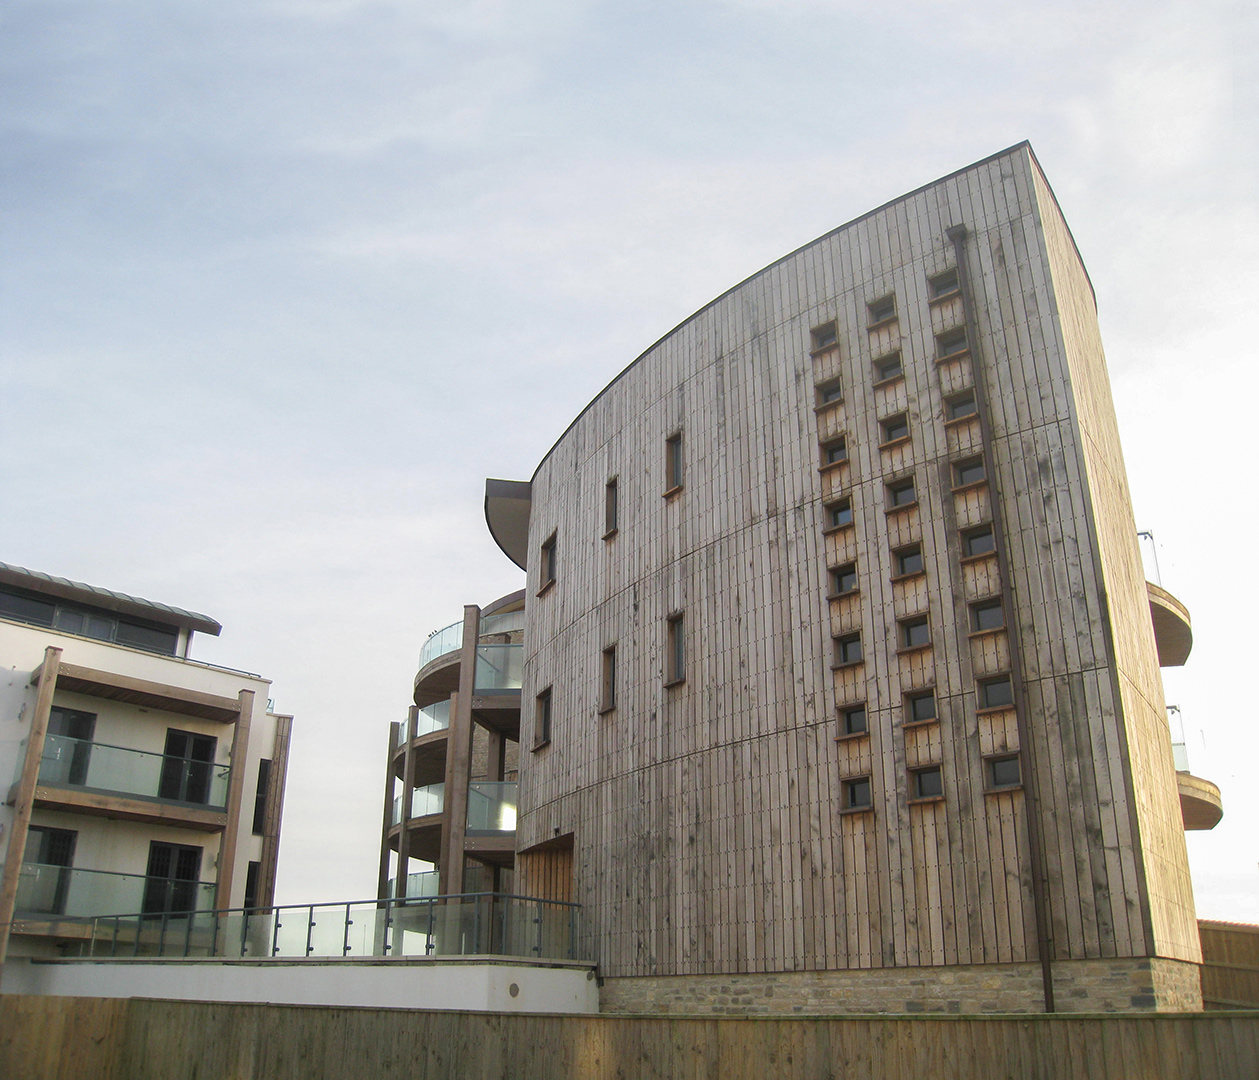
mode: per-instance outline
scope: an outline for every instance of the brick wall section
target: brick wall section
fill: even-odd
[[[606,978],[601,989],[601,1012],[610,1013],[760,1015],[886,1013],[945,1013],[962,1014],[1043,1011],[1039,964],[1015,964],[695,976]],[[1156,958],[1065,961],[1054,964],[1056,1005],[1059,1012],[1200,1011],[1202,1007],[1198,965]]]

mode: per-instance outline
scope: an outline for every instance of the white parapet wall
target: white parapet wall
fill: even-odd
[[[230,960],[212,959],[47,959],[14,957],[5,964],[0,979],[1,993],[116,998],[138,997],[183,1000],[407,1008],[411,1009],[568,1014],[598,1013],[599,992],[593,964],[515,960],[510,958],[460,957],[421,960],[317,959]]]

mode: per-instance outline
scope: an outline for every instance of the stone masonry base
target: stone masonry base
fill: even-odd
[[[1043,1006],[1041,969],[1038,963],[854,970],[605,978],[600,992],[601,1010],[606,1013],[773,1015],[793,1014],[1042,1012]],[[1056,961],[1053,966],[1056,1012],[1199,1011],[1203,1008],[1198,964],[1156,957]]]

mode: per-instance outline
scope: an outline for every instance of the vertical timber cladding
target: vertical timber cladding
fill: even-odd
[[[1138,896],[1144,887],[1112,677],[1075,403],[1064,350],[1029,148],[1022,145],[903,198],[799,250],[719,298],[645,352],[576,419],[533,476],[524,700],[552,689],[552,738],[522,770],[519,851],[573,834],[573,885],[605,976],[866,968],[1031,961],[1038,955],[1022,795],[985,792],[983,754],[1019,751],[1013,715],[976,714],[976,679],[1009,668],[1007,633],[1018,633],[1035,745],[1055,954],[1063,957],[1148,955]],[[951,462],[984,448],[976,430],[944,423],[945,397],[970,385],[967,357],[936,364],[934,336],[964,322],[961,304],[929,304],[927,278],[954,265],[948,228],[968,228],[974,317],[985,353],[993,480],[1003,505],[1013,604],[1000,634],[972,640],[967,602],[1002,589],[995,569],[959,559],[958,529],[990,518],[989,488],[953,492]],[[919,730],[902,728],[904,692],[934,685],[940,720]],[[666,687],[667,619],[684,614],[686,681]],[[898,654],[897,618],[929,612],[931,647]],[[940,765],[944,800],[910,804],[910,768]],[[873,813],[839,814],[842,780],[871,776]],[[869,736],[837,742],[836,705],[865,701]],[[860,630],[864,663],[832,672],[832,634]],[[894,582],[893,548],[921,543],[926,579]],[[858,594],[828,602],[828,565],[856,562]],[[913,474],[918,506],[885,514],[887,479]],[[601,656],[616,644],[617,708],[600,716]],[[825,536],[824,503],[842,493],[852,500],[854,528]],[[666,440],[681,432],[684,455],[682,489],[666,495]],[[557,582],[539,597],[538,547],[555,532]],[[874,386],[872,360],[898,347],[904,381]],[[882,449],[881,418],[906,412],[911,440]],[[820,471],[819,442],[845,434],[848,463]],[[867,304],[894,292],[897,321],[871,332]],[[810,328],[835,319],[839,348],[811,357]],[[839,375],[844,403],[815,412],[815,382]],[[604,485],[618,477],[618,532],[604,539]],[[523,750],[531,746],[529,704],[525,704]]]

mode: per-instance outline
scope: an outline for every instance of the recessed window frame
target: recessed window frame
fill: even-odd
[[[815,384],[815,411],[820,411],[844,403],[843,379],[837,376]]]
[[[873,387],[882,387],[904,378],[903,358],[899,349],[875,358],[872,362],[874,377]]]
[[[849,457],[846,435],[840,435],[820,443],[820,469],[824,471],[837,468],[847,464]]]
[[[684,611],[676,611],[666,618],[666,656],[665,687],[673,687],[686,681],[686,638],[685,615]]]
[[[540,545],[540,560],[539,569],[540,583],[536,594],[540,596],[555,585],[557,570],[557,532],[553,531]]]
[[[602,538],[607,541],[616,535],[619,529],[619,476],[613,476],[606,481],[605,488],[605,528]]]
[[[911,436],[908,412],[901,412],[882,418],[879,423],[881,438],[880,448],[885,448],[901,444],[910,440]]]
[[[970,349],[967,328],[963,325],[935,334],[936,363],[944,363],[958,359],[969,354]]]
[[[838,532],[853,527],[855,519],[850,496],[824,503],[824,533]],[[836,520],[846,513],[847,521]]]
[[[839,344],[837,320],[833,319],[811,328],[810,333],[810,345],[812,354],[816,354],[836,348]]]
[[[984,598],[973,602],[968,605],[968,612],[971,636],[992,633],[1006,628],[1005,614],[1003,601],[1000,596]],[[998,623],[991,623],[992,612],[996,612],[999,619]]]
[[[1008,710],[1015,707],[1015,699],[1013,677],[1008,671],[981,678],[976,681],[976,695],[977,713],[981,714]],[[990,688],[995,688],[1004,684],[1008,689],[1009,700],[991,703],[989,692]]]
[[[952,462],[951,469],[953,482],[952,490],[957,491],[971,488],[987,482],[987,467],[983,456],[979,455]],[[977,468],[979,475],[974,475]]]
[[[837,718],[839,729],[839,739],[853,739],[868,736],[869,732],[869,715],[867,702],[858,702],[842,706],[838,710]]]
[[[951,299],[960,293],[960,274],[957,266],[953,266],[927,278],[929,303],[933,304]]]
[[[886,508],[889,513],[904,510],[916,505],[918,501],[915,476],[911,475],[894,479],[885,484]],[[909,493],[910,498],[900,499],[905,492]]]
[[[925,559],[922,549],[921,542],[915,542],[892,550],[894,574],[891,580],[895,581],[904,580],[925,574]],[[916,568],[913,562],[915,556],[917,560]]]
[[[549,685],[535,695],[534,728],[534,738],[532,750],[536,751],[550,745],[552,738],[553,716],[553,685]]]
[[[892,292],[881,296],[867,303],[867,329],[874,329],[890,324],[898,318],[896,293]]]
[[[902,727],[914,727],[939,723],[939,707],[934,687],[921,687],[907,692],[903,695],[903,706]]]
[[[963,561],[984,558],[996,555],[996,540],[995,529],[992,523],[986,523],[960,531]],[[986,535],[989,539],[991,546],[982,551],[971,551],[970,546],[972,541],[980,538]]]
[[[835,599],[856,594],[859,590],[859,581],[855,560],[828,568],[829,585],[828,598]]]
[[[855,666],[864,662],[864,652],[862,638],[860,630],[832,636],[833,650],[833,669],[837,669]]]
[[[848,814],[867,813],[873,811],[874,807],[872,776],[867,775],[848,777],[841,780],[840,814]]]
[[[958,424],[969,421],[978,416],[978,403],[973,389],[968,389],[949,396],[945,400],[945,424]],[[964,408],[970,406],[966,411],[956,411],[960,408]]]
[[[897,630],[898,652],[916,651],[930,647],[932,643],[932,634],[929,613],[923,612],[897,619]],[[921,635],[925,629],[925,638]]]
[[[665,490],[662,495],[667,499],[683,490],[685,474],[683,435],[682,430],[677,430],[665,439]]]
[[[1023,786],[1021,755],[1018,751],[991,754],[983,756],[984,782],[984,789],[986,793],[999,793],[1020,790]],[[1019,774],[1017,780],[1013,782],[997,782],[995,771],[996,766],[1013,761]]]
[[[945,797],[942,766],[938,762],[914,767],[908,770],[909,788],[909,803],[921,803],[942,801]]]
[[[598,712],[602,715],[610,713],[616,709],[617,700],[617,644],[613,643],[601,650],[600,683],[600,706]]]

